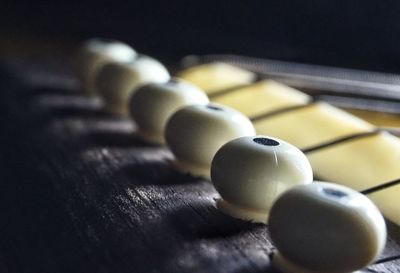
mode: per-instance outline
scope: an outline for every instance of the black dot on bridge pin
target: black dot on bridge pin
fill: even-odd
[[[278,146],[280,143],[278,141],[268,138],[262,137],[258,137],[260,138],[254,138],[253,141],[258,144],[266,146]]]
[[[329,196],[336,198],[342,198],[347,196],[347,193],[344,192],[336,189],[327,188],[323,188],[323,193]]]
[[[171,79],[166,83],[169,84],[178,84],[181,82],[178,80],[173,78]]]
[[[212,110],[219,111],[223,111],[223,109],[219,107],[211,105],[207,105],[206,107]]]

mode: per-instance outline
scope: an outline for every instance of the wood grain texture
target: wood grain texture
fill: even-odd
[[[0,73],[0,119],[2,126],[0,137],[0,214],[0,272],[175,272],[274,272],[270,265],[269,255],[273,249],[266,226],[236,220],[221,213],[215,208],[214,199],[218,196],[210,183],[179,172],[170,165],[171,155],[166,148],[147,144],[135,137],[135,127],[130,121],[108,115],[101,111],[101,102],[95,98],[84,97],[69,78],[53,67],[19,65],[16,73],[23,77],[10,79],[2,69]],[[400,253],[400,232],[397,226],[389,225],[390,237],[383,257]],[[367,272],[400,272],[400,263],[396,261],[372,266]]]

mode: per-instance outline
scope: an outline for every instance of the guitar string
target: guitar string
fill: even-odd
[[[246,84],[241,84],[226,88],[216,91],[210,91],[210,93],[208,94],[209,100],[214,99],[220,96],[225,95],[230,93],[235,92],[243,88],[249,87],[261,81],[254,81],[254,82]]]
[[[379,191],[387,189],[391,187],[393,187],[400,184],[400,178],[398,179],[397,179],[386,182],[383,183],[362,191],[359,192],[363,194],[365,195],[368,195],[376,192]]]
[[[312,100],[311,100],[304,104],[299,105],[284,107],[276,110],[265,112],[267,113],[260,114],[256,116],[250,117],[249,118],[252,122],[256,122],[262,120],[278,115],[302,109],[311,107],[318,103],[318,101]]]
[[[388,257],[384,258],[382,258],[377,260],[372,264],[381,264],[394,261],[400,259],[400,255],[395,255],[393,256]]]
[[[240,91],[238,90],[260,83],[267,79],[265,79],[258,75],[256,75],[254,79],[249,83],[239,84],[232,86],[228,87],[213,91],[208,91],[210,92],[208,95],[209,99],[213,99],[220,96],[228,94],[233,92]]]
[[[302,149],[303,152],[307,154],[322,149],[349,141],[370,137],[377,135],[383,131],[379,129],[375,130],[366,132],[357,133],[334,139],[317,145]]]

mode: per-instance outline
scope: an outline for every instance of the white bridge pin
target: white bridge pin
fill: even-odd
[[[112,113],[127,116],[129,112],[129,101],[133,93],[141,86],[150,83],[162,83],[167,82],[170,78],[169,73],[165,66],[158,61],[150,57],[141,55],[135,60],[127,62],[112,62],[104,66],[99,72],[96,77],[95,82],[96,89],[103,100],[105,105],[105,110]]]
[[[237,218],[254,222],[266,223],[268,218],[269,211],[273,203],[282,192],[295,185],[311,183],[313,180],[312,170],[309,162],[304,154],[296,147],[284,141],[278,139],[265,136],[254,136],[235,139],[227,143],[218,150],[212,162],[211,173],[211,179],[216,189],[222,198],[217,201],[218,208],[227,214]]]
[[[270,235],[277,249],[273,256],[273,264],[284,273],[349,273],[363,268],[375,260],[383,250],[386,240],[386,229],[385,222],[381,214],[374,204],[365,196],[349,188],[332,183],[314,182],[314,183],[295,187],[282,194],[275,203],[270,211],[269,224]]]
[[[196,176],[210,178],[210,169],[212,158],[220,147],[227,142],[238,137],[255,134],[255,130],[250,120],[239,112],[231,108],[225,106],[214,104],[206,105],[193,105],[182,108],[173,114],[167,123],[165,135],[167,144],[175,156],[177,166]]]
[[[95,77],[99,70],[105,65],[110,62],[117,61],[117,62],[134,60],[137,56],[136,51],[128,45],[118,41],[94,38],[87,41],[80,47],[74,59],[74,67],[82,87],[86,93],[93,94],[96,92],[94,83]]]
[[[144,139],[150,142],[161,144],[165,144],[164,135],[165,127],[168,119],[175,111],[184,106],[198,104],[207,104],[209,101],[207,95],[197,87],[185,81],[177,79],[173,79],[165,83],[155,83],[144,85],[135,91],[130,101],[130,114],[132,118],[136,123],[138,127],[138,134]]]

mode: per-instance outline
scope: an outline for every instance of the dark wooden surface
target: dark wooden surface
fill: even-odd
[[[19,64],[12,66],[14,71],[11,75],[2,68],[0,74],[0,185],[0,272],[86,272],[219,272],[223,273],[274,272],[270,265],[269,255],[273,247],[270,241],[267,227],[233,219],[219,212],[213,204],[217,194],[210,183],[176,171],[170,164],[171,154],[166,148],[147,144],[135,137],[135,127],[130,121],[102,113],[100,100],[83,96],[77,88],[73,78],[56,66]],[[400,253],[400,233],[398,228],[389,224],[390,239],[383,255],[387,257]],[[369,272],[400,272],[400,262],[394,261],[370,267]]]

